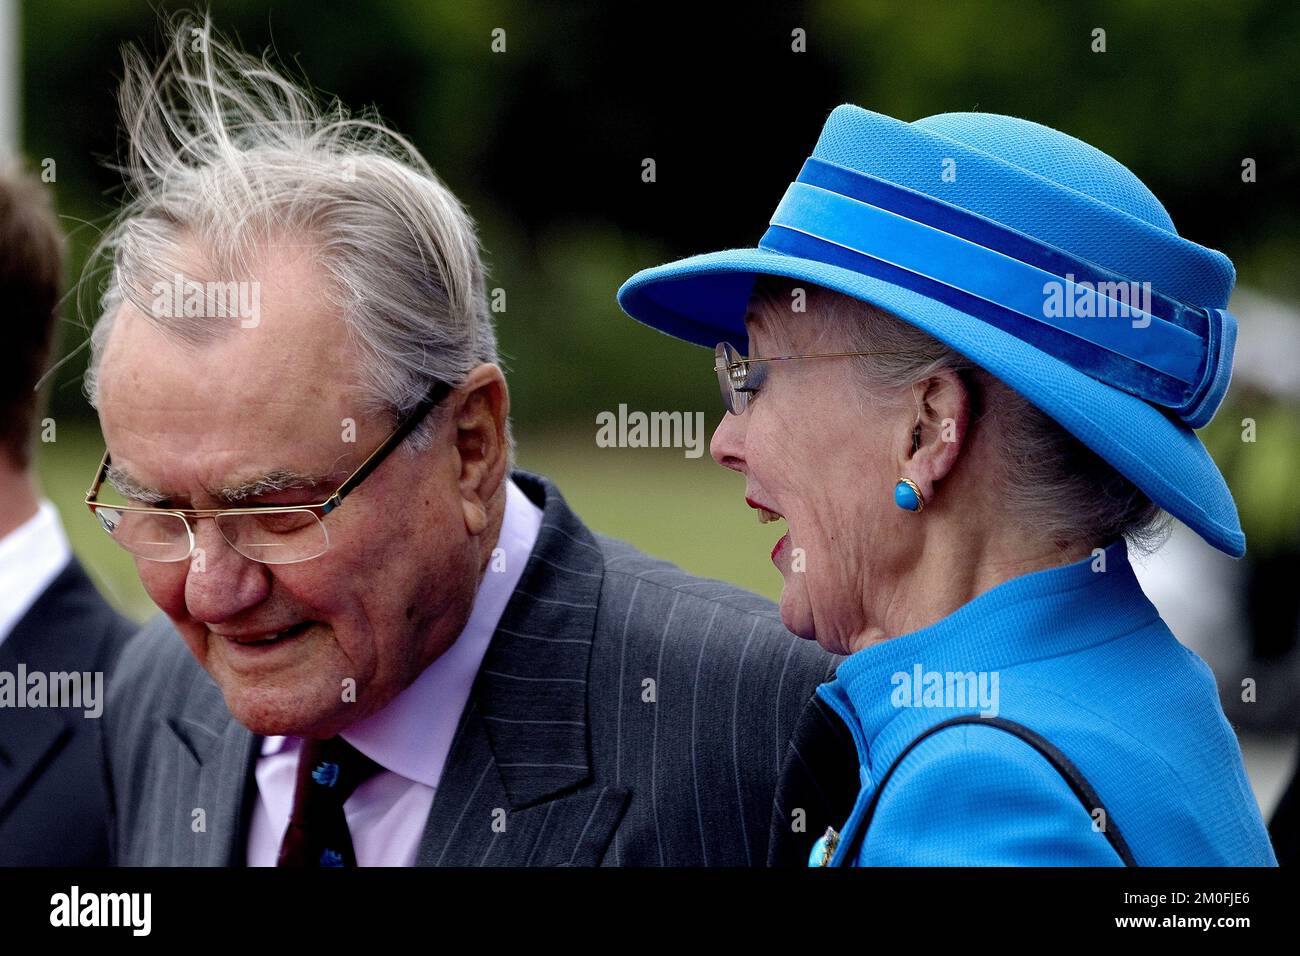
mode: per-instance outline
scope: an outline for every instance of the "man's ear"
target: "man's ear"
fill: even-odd
[[[944,370],[913,384],[912,391],[915,401],[915,415],[904,419],[907,433],[902,437],[903,451],[899,477],[909,478],[917,484],[927,502],[933,500],[934,487],[954,469],[966,440],[970,424],[971,398],[965,381],[954,370]]]
[[[458,481],[467,529],[471,535],[481,534],[487,525],[490,503],[503,488],[508,464],[506,429],[509,412],[509,394],[504,376],[498,365],[486,363],[475,367],[454,394],[453,425],[459,461]]]

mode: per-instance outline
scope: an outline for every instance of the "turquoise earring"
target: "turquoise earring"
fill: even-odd
[[[894,501],[901,509],[920,514],[924,508],[924,498],[917,484],[909,478],[900,478],[894,488]]]

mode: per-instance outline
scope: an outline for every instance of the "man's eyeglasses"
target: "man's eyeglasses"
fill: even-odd
[[[897,354],[901,353],[882,351],[853,351],[751,358],[744,358],[730,343],[722,342],[715,347],[715,367],[724,404],[730,413],[738,415],[744,412],[752,395],[758,391],[767,375],[767,363],[774,362],[821,358]]]
[[[406,415],[387,439],[323,502],[307,505],[279,506],[269,505],[219,509],[164,508],[101,503],[95,499],[109,471],[110,457],[106,450],[96,477],[84,501],[108,534],[129,553],[152,561],[175,562],[187,559],[195,548],[194,519],[211,518],[232,548],[245,557],[266,564],[291,564],[315,558],[327,551],[330,539],[322,518],[340,505],[345,497],[360,485],[451,391],[451,385],[438,381],[416,408]]]

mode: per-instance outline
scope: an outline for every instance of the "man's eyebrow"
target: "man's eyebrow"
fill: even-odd
[[[331,475],[307,474],[285,469],[278,469],[251,480],[212,491],[213,498],[229,502],[238,502],[254,497],[295,489],[314,489],[328,481]]]
[[[162,492],[149,487],[138,481],[118,466],[110,464],[106,474],[106,480],[118,493],[125,498],[151,504],[165,500],[168,496]]]
[[[219,500],[234,503],[254,497],[295,489],[314,489],[328,481],[331,476],[302,473],[287,469],[276,469],[264,475],[233,485],[210,491],[211,496]],[[106,477],[109,484],[123,497],[149,504],[157,504],[174,497],[144,484],[119,467],[110,464]]]

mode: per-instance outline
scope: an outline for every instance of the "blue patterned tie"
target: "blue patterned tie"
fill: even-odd
[[[337,736],[326,740],[305,740],[300,753],[293,808],[277,861],[277,866],[324,867],[355,867],[357,863],[343,808],[344,803],[360,784],[383,768]]]

